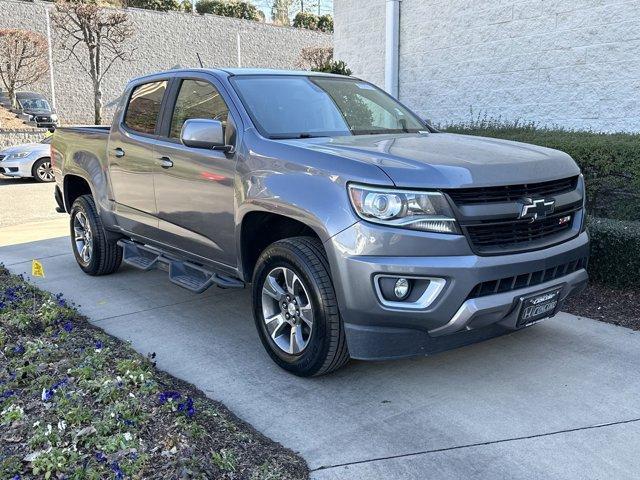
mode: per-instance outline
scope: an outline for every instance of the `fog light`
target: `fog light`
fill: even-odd
[[[396,282],[394,288],[394,292],[397,299],[401,300],[405,299],[408,295],[410,290],[410,285],[409,281],[405,278],[399,278]]]

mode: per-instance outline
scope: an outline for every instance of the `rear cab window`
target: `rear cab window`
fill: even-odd
[[[154,135],[156,131],[159,116],[164,95],[167,89],[167,80],[143,84],[135,87],[132,92],[128,103],[123,122],[128,129],[138,133],[149,135]]]

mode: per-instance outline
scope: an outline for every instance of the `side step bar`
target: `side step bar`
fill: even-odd
[[[195,293],[201,293],[213,285],[223,288],[244,288],[244,283],[239,280],[209,271],[203,267],[190,262],[178,260],[169,256],[160,250],[128,240],[119,240],[118,244],[123,250],[123,262],[141,270],[146,271],[156,269],[160,266],[167,266],[171,282]]]

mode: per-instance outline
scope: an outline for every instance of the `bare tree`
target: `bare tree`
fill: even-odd
[[[45,37],[33,31],[14,29],[0,29],[0,78],[6,89],[13,107],[17,107],[16,94],[18,89],[36,82],[48,72],[48,45]]]
[[[65,61],[74,58],[91,79],[94,92],[94,119],[96,124],[102,124],[103,97],[102,86],[104,78],[114,64],[118,61],[127,61],[131,59],[133,50],[126,47],[126,41],[133,36],[133,29],[128,15],[124,12],[112,8],[108,8],[96,0],[57,0],[51,17],[54,27],[60,36],[61,47],[67,54]]]
[[[333,61],[333,47],[306,47],[301,50],[301,55],[297,63],[297,66],[305,70],[312,70],[317,71],[322,69],[322,68]]]

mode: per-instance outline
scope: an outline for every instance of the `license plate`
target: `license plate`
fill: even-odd
[[[518,322],[518,326],[523,326],[531,324],[544,318],[552,316],[555,312],[559,299],[561,289],[560,288],[552,290],[526,297],[521,298],[521,307]]]

